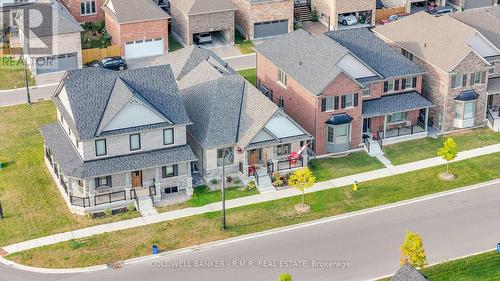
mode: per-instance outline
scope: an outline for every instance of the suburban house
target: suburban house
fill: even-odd
[[[311,9],[318,11],[319,20],[328,27],[329,30],[334,30],[353,27],[365,27],[375,25],[376,0],[358,0],[354,1],[350,0],[311,0]],[[356,17],[358,24],[349,26],[347,22],[339,19],[341,15],[348,15],[350,14]]]
[[[170,16],[155,3],[151,0],[106,0],[103,7],[105,15],[105,22],[106,28],[111,37],[112,44],[122,46],[122,56],[128,59],[162,55],[167,53],[169,44],[168,37],[168,28]]]
[[[81,32],[84,30],[64,6],[58,2],[36,2],[29,5],[19,6],[17,12],[15,20],[18,29],[18,33],[10,38],[11,44],[19,44],[23,51],[24,55],[24,60],[28,62],[28,66],[32,73],[36,75],[82,68]]]
[[[80,23],[90,22],[94,22],[99,21],[104,19],[104,12],[102,8],[105,0],[59,0],[70,12],[76,20]]]
[[[409,134],[413,138],[427,136],[427,109],[434,105],[420,95],[423,70],[385,44],[366,29],[355,29],[333,32],[316,36],[301,29],[287,35],[266,42],[257,46],[257,81],[259,89],[316,138],[311,148],[317,155],[345,152],[362,148],[365,141],[366,149],[379,150],[381,140],[392,142],[408,139]]]
[[[488,7],[495,5],[497,5],[497,0],[447,0],[449,4],[459,10],[465,10],[481,8]]]
[[[191,162],[197,160],[186,139],[186,126],[192,124],[183,106],[175,80],[169,65],[137,69],[117,72],[98,68],[90,68],[68,71],[59,85],[53,98],[57,108],[57,122],[42,127],[41,132],[44,139],[45,157],[46,164],[70,209],[77,214],[95,213],[110,209],[121,209],[135,203],[139,210],[145,211],[179,193],[192,194]]]
[[[212,52],[195,46],[191,46],[170,54],[164,59],[172,65],[173,73],[178,79],[178,83],[184,105],[193,124],[188,126],[188,142],[199,160],[193,163],[193,173],[199,173],[207,182],[213,178],[221,179],[224,152],[230,154],[232,159],[226,159],[226,173],[241,178],[245,183],[254,178],[261,191],[272,187],[270,177],[273,172],[285,173],[293,169],[307,166],[307,154],[304,149],[302,154],[299,150],[312,140],[312,136],[259,91]]]
[[[487,110],[489,81],[488,73],[492,72],[493,64],[491,60],[497,59],[500,54],[500,50],[477,30],[449,16],[435,17],[424,12],[420,12],[391,23],[375,28],[374,32],[381,38],[393,46],[400,52],[421,66],[425,71],[422,94],[436,105],[431,111],[434,127],[443,132],[483,126],[487,124]]]
[[[225,43],[234,44],[235,23],[235,12],[238,8],[229,0],[170,0],[170,5],[172,20],[172,31],[181,37],[185,44],[189,45],[193,44],[196,36],[201,33],[211,33],[213,40],[217,40]]]
[[[233,2],[238,8],[236,12],[236,27],[240,33],[244,35],[248,39],[252,40],[262,38],[286,34],[294,30],[294,0],[232,0]]]
[[[452,17],[470,26],[478,31],[500,50],[500,6],[495,7],[480,9],[470,10],[460,13],[454,13]],[[500,131],[500,56],[494,56],[486,58],[494,67],[489,69],[488,84],[487,90],[488,94],[487,106],[488,110],[487,114],[488,122],[488,126],[496,131]]]

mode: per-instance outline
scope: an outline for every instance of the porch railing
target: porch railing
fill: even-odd
[[[370,137],[367,135],[363,135],[363,143],[364,143],[366,147],[368,152],[370,152],[370,140],[369,142]]]
[[[149,186],[149,195],[154,202],[154,195],[155,197],[157,193],[156,192],[156,187],[154,186]]]
[[[81,197],[70,195],[70,201],[71,205],[82,207],[87,208],[85,207],[90,207],[90,198],[88,197]]]
[[[124,201],[126,200],[126,193],[123,189],[123,191],[120,191],[103,194],[97,195],[95,195],[94,200],[95,206],[113,203],[113,202]]]
[[[382,139],[392,138],[397,137],[419,133],[423,132],[426,130],[419,124],[417,125],[416,125],[405,127],[396,128],[387,130],[386,132],[382,131],[378,132],[379,138]]]
[[[253,176],[255,177],[256,185],[259,186],[259,176],[256,169],[255,171],[254,169]]]
[[[494,128],[495,119],[493,115],[489,109],[487,112],[487,118],[489,121],[492,127]]]
[[[59,179],[60,183],[64,190],[67,195],[68,193],[68,188],[62,177],[63,176],[59,176]]]
[[[303,161],[302,157],[300,157],[296,159],[292,159],[282,160],[277,162],[277,171],[289,170],[293,168],[303,167]]]

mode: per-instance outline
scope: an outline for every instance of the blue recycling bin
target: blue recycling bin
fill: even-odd
[[[158,248],[157,244],[153,244],[152,249],[152,254],[156,255],[156,253],[157,255],[159,251]]]
[[[500,242],[498,243],[497,244],[497,252],[500,253]]]

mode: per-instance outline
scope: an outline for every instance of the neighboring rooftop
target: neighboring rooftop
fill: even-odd
[[[419,12],[396,21],[374,28],[373,31],[377,34],[394,42],[411,53],[429,63],[447,72],[451,72],[472,50],[466,42],[478,31],[448,16],[435,17],[425,12]]]
[[[53,99],[75,134],[80,139],[90,139],[100,136],[102,129],[101,123],[112,118],[107,116],[111,110],[116,113],[133,97],[149,107],[163,119],[168,121],[152,125],[136,127],[132,130],[139,130],[146,127],[153,128],[175,124],[189,124],[190,122],[179,95],[179,91],[170,67],[166,65],[137,69],[131,69],[119,72],[98,68],[87,68],[68,71],[60,86],[64,86],[65,94],[58,93]],[[123,133],[129,129],[123,129],[114,133]],[[109,134],[114,132],[106,132]]]
[[[492,94],[496,93],[500,93],[500,77],[496,77],[492,78],[489,78],[488,81],[488,87],[487,89],[488,93]]]
[[[175,6],[185,14],[188,15],[192,15],[210,13],[225,11],[237,10],[237,7],[229,0],[170,0],[171,5]]]
[[[155,3],[151,0],[106,0],[103,6],[103,10],[112,16],[117,23],[121,24],[125,23],[145,21],[163,19],[168,19],[171,17]]]
[[[415,75],[424,73],[424,71],[416,64],[398,52],[383,41],[366,28],[358,28],[345,30],[329,32],[325,34],[330,37],[345,47],[353,54],[385,78]]]
[[[428,278],[412,266],[407,263],[405,263],[405,264],[401,266],[399,270],[396,273],[391,279],[391,281],[428,281]]]
[[[500,6],[490,7],[491,8],[475,9],[467,10],[463,12],[450,14],[452,15],[450,16],[470,26],[478,31],[497,47],[500,50]]]
[[[30,38],[49,36],[59,34],[63,34],[81,32],[84,30],[80,25],[63,5],[56,1],[52,3],[48,2],[38,2],[16,7],[18,10],[16,16],[16,22],[20,30]],[[27,14],[29,17],[29,32],[24,31]],[[33,12],[33,10],[40,11],[38,12]]]

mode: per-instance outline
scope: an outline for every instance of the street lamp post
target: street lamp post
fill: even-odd
[[[226,180],[225,171],[225,163],[227,158],[231,162],[233,158],[234,160],[234,155],[230,152],[228,148],[224,147],[223,147],[222,172],[222,187],[221,191],[222,197],[222,230],[227,230],[226,219],[225,197]]]
[[[24,68],[24,72],[25,84],[27,96],[27,103],[30,104],[31,104],[31,99],[29,85],[28,74],[27,63],[24,57],[24,51],[25,50],[21,49],[21,57],[23,64]]]

